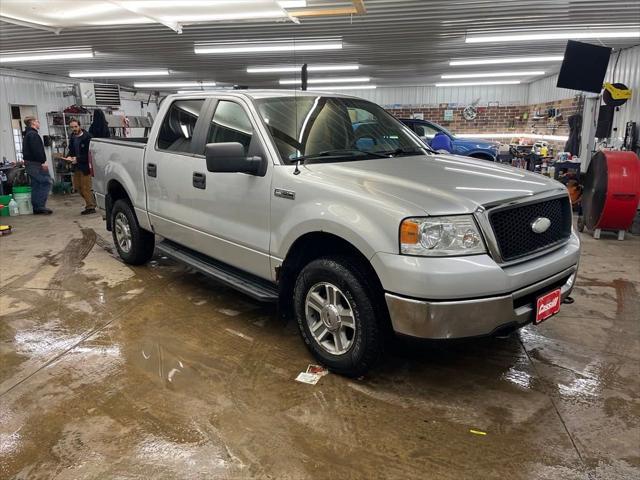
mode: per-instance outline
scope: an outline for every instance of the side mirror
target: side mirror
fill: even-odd
[[[264,176],[266,172],[266,162],[261,156],[246,157],[243,145],[237,142],[227,142],[225,143],[211,143],[206,145],[205,149],[205,153],[207,168],[208,172],[229,173],[244,173],[259,176]]]

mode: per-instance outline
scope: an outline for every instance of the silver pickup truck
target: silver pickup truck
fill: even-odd
[[[276,91],[225,91],[172,95],[164,100],[148,139],[93,139],[90,150],[97,201],[122,259],[129,264],[143,264],[151,258],[155,249],[261,301],[279,301],[281,311],[295,318],[305,343],[316,358],[335,372],[351,376],[361,375],[381,358],[389,333],[429,339],[463,338],[505,333],[529,323],[538,323],[556,313],[573,288],[581,245],[573,230],[569,196],[561,184],[534,173],[464,157],[435,154],[409,129],[376,104],[352,97],[328,93]]]

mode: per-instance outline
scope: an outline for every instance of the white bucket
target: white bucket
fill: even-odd
[[[20,215],[28,215],[33,213],[33,209],[31,201],[31,193],[14,193],[13,195],[14,199],[18,205],[18,210]]]

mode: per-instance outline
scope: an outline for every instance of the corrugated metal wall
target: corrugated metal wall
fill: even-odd
[[[533,82],[529,86],[527,104],[535,104],[553,101],[560,100],[572,97],[581,92],[573,90],[560,88],[556,87],[558,76],[557,74],[552,75]]]
[[[502,86],[452,87],[418,86],[396,87],[382,87],[372,90],[349,90],[344,92],[346,93],[368,99],[383,106],[388,107],[399,105],[437,105],[443,103],[452,103],[468,105],[478,100],[480,105],[485,105],[490,102],[497,102],[501,105],[520,105],[526,103],[528,91],[527,85],[506,85]]]
[[[617,128],[617,135],[620,139],[624,137],[625,124],[629,121],[634,121],[640,123],[640,45],[630,49],[622,51],[616,65],[615,57],[612,57],[606,79],[609,83],[618,82],[623,83],[633,90],[631,99],[616,112],[614,116],[614,124],[613,128]]]
[[[48,134],[48,130],[45,112],[59,110],[74,103],[74,97],[63,97],[64,84],[60,83],[5,75],[1,75],[0,80],[0,158],[5,157],[11,161],[16,160],[11,128],[11,105],[35,105],[38,116],[41,121],[41,134]]]
[[[629,121],[640,122],[640,46],[636,46],[629,49],[622,50],[616,64],[617,54],[614,54],[611,58],[605,81],[623,83],[633,90],[632,97],[614,116],[614,128],[617,128],[617,137],[623,137],[625,125]],[[581,92],[578,91],[558,88],[556,86],[558,74],[530,83],[527,104],[533,104],[569,98]]]

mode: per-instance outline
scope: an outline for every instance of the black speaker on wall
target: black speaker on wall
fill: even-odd
[[[599,139],[609,138],[611,135],[615,107],[611,105],[601,105],[599,111],[597,124],[595,137]]]
[[[569,40],[566,47],[564,58],[558,78],[557,87],[590,92],[597,93],[601,92],[608,65],[611,52],[611,48]]]

